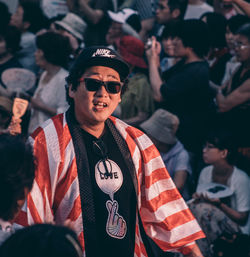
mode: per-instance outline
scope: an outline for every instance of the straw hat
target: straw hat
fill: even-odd
[[[67,31],[77,38],[83,41],[83,35],[87,27],[87,25],[83,20],[82,18],[81,18],[77,15],[73,13],[69,13],[60,21],[55,21],[55,25],[56,24],[60,26]]]
[[[140,125],[141,128],[149,135],[153,137],[163,143],[170,144],[174,144],[178,141],[175,135],[179,125],[179,120],[177,116],[163,109],[157,109],[151,117]]]

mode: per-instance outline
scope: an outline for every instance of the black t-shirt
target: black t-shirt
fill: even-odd
[[[168,110],[178,116],[180,123],[177,135],[187,150],[194,152],[200,151],[203,140],[210,121],[209,120],[214,104],[213,99],[213,93],[209,86],[209,67],[206,61],[193,62],[185,64],[183,59],[170,69],[166,71],[163,75],[164,84],[161,87],[161,91],[164,101],[162,105],[164,109]]]
[[[99,252],[99,256],[120,257],[130,257],[134,256],[135,235],[136,205],[136,198],[135,191],[131,176],[127,166],[117,145],[117,144],[107,126],[106,129],[106,133],[99,139],[95,138],[95,137],[83,130],[82,131],[88,158],[91,177],[91,181],[93,190],[96,220],[97,234],[98,241],[96,247]],[[109,172],[107,177],[106,172],[103,162],[101,160],[103,155],[109,159],[105,161],[108,172]],[[99,146],[106,153],[102,155],[99,150]],[[97,142],[97,146],[93,146],[94,142]]]

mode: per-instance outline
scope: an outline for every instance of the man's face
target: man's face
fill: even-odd
[[[235,44],[234,49],[235,47],[236,56],[239,62],[248,62],[250,58],[250,43],[247,37],[246,37],[242,35],[236,35],[235,40]]]
[[[13,14],[12,14],[10,22],[10,25],[12,25],[16,27],[20,30],[23,30],[23,17],[24,11],[22,7],[20,6],[19,5],[15,13]]]
[[[69,96],[74,99],[74,105],[75,115],[77,120],[83,128],[91,126],[92,127],[97,126],[103,124],[107,119],[114,111],[121,100],[121,93],[113,94],[107,92],[104,86],[102,86],[96,91],[89,91],[86,89],[85,82],[81,82],[77,88],[74,92],[70,86]],[[91,78],[103,81],[116,81],[120,82],[120,77],[117,71],[111,68],[102,66],[94,66],[87,69],[82,76],[82,78]]]
[[[162,40],[162,44],[164,52],[169,56],[173,57],[174,55],[175,57],[174,46],[174,38],[170,37],[166,38],[163,38]]]
[[[156,19],[157,23],[161,24],[165,24],[166,23],[171,19],[172,19],[172,14],[168,5],[168,0],[159,0],[157,5],[156,14]]]
[[[174,49],[173,47],[174,56],[179,57],[181,58],[186,57],[187,51],[187,47],[184,46],[182,40],[180,38],[176,37],[173,39],[173,43]]]
[[[118,22],[113,21],[110,26],[106,36],[106,43],[109,44],[114,44],[115,40],[119,38],[123,35],[122,26],[122,24],[120,23],[116,23]]]

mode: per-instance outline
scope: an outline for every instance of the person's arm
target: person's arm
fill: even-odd
[[[146,42],[147,38],[148,40],[149,33],[152,29],[154,25],[155,19],[154,17],[146,19],[145,19],[141,21],[141,32],[140,30],[139,34],[143,42]]]
[[[223,211],[227,216],[238,224],[240,225],[244,225],[246,223],[248,216],[249,212],[240,212],[233,209],[227,205],[222,202],[219,198],[216,198],[212,199],[207,197],[206,195],[202,194],[200,195],[200,199],[205,201],[214,205]]]
[[[50,107],[41,100],[42,99],[38,97],[35,97],[31,98],[31,104],[32,108],[36,109],[37,110],[41,111],[51,116],[53,116],[57,114],[57,110],[54,108]]]
[[[185,255],[184,253],[184,256],[189,257],[203,257],[203,255],[200,250],[196,243],[195,244],[190,253],[189,253]]]
[[[221,89],[218,89],[216,97],[216,100],[218,107],[219,112],[226,112],[239,105],[249,100],[250,100],[250,79],[247,79],[242,85],[233,91],[229,95],[225,96],[222,93]]]
[[[177,188],[180,192],[182,192],[186,182],[188,174],[186,170],[178,170],[180,171],[176,171],[174,175],[173,180]]]
[[[223,0],[224,3],[231,3],[237,7],[242,11],[248,16],[250,17],[250,3],[246,2],[248,1],[240,0]]]
[[[80,12],[86,20],[93,24],[98,24],[103,17],[104,16],[104,12],[102,10],[98,9],[94,9],[90,7],[86,1],[87,0],[79,0],[79,10]]]
[[[219,207],[227,216],[240,225],[244,226],[246,222],[249,214],[249,212],[239,212],[231,208],[225,204],[220,202]]]
[[[159,56],[161,48],[159,42],[157,42],[155,37],[152,37],[152,46],[148,49],[146,50],[146,54],[148,62],[149,68],[149,75],[151,87],[152,87],[153,97],[155,101],[160,102],[163,100],[162,97],[160,90],[161,86],[163,82],[160,75],[159,70]]]

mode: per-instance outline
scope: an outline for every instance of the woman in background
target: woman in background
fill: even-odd
[[[248,219],[250,208],[250,197],[249,193],[250,183],[249,178],[245,172],[234,166],[235,156],[235,149],[232,143],[232,138],[224,133],[218,133],[210,136],[203,148],[203,159],[205,163],[210,165],[202,170],[199,177],[197,188],[198,193],[194,193],[193,197],[197,200],[189,206],[198,221],[207,237],[198,241],[199,246],[204,255],[208,257],[212,255],[210,247],[211,243],[219,237],[224,232],[232,234],[240,231],[241,233],[249,234],[250,230],[250,223]],[[207,191],[203,191],[201,188],[206,186],[209,183],[213,183],[220,184],[229,188],[231,193],[227,195],[215,196],[208,195]],[[211,190],[208,192],[217,192]]]
[[[68,71],[63,67],[66,67],[68,62],[71,51],[69,40],[65,37],[57,33],[51,32],[46,32],[38,36],[37,37],[36,42],[37,46],[37,50],[35,53],[36,63],[44,70],[39,80],[37,89],[36,89],[31,101],[32,112],[29,127],[29,133],[33,132],[34,130],[46,120],[53,116],[66,110],[68,106],[66,99],[65,82],[65,78],[68,74]]]

